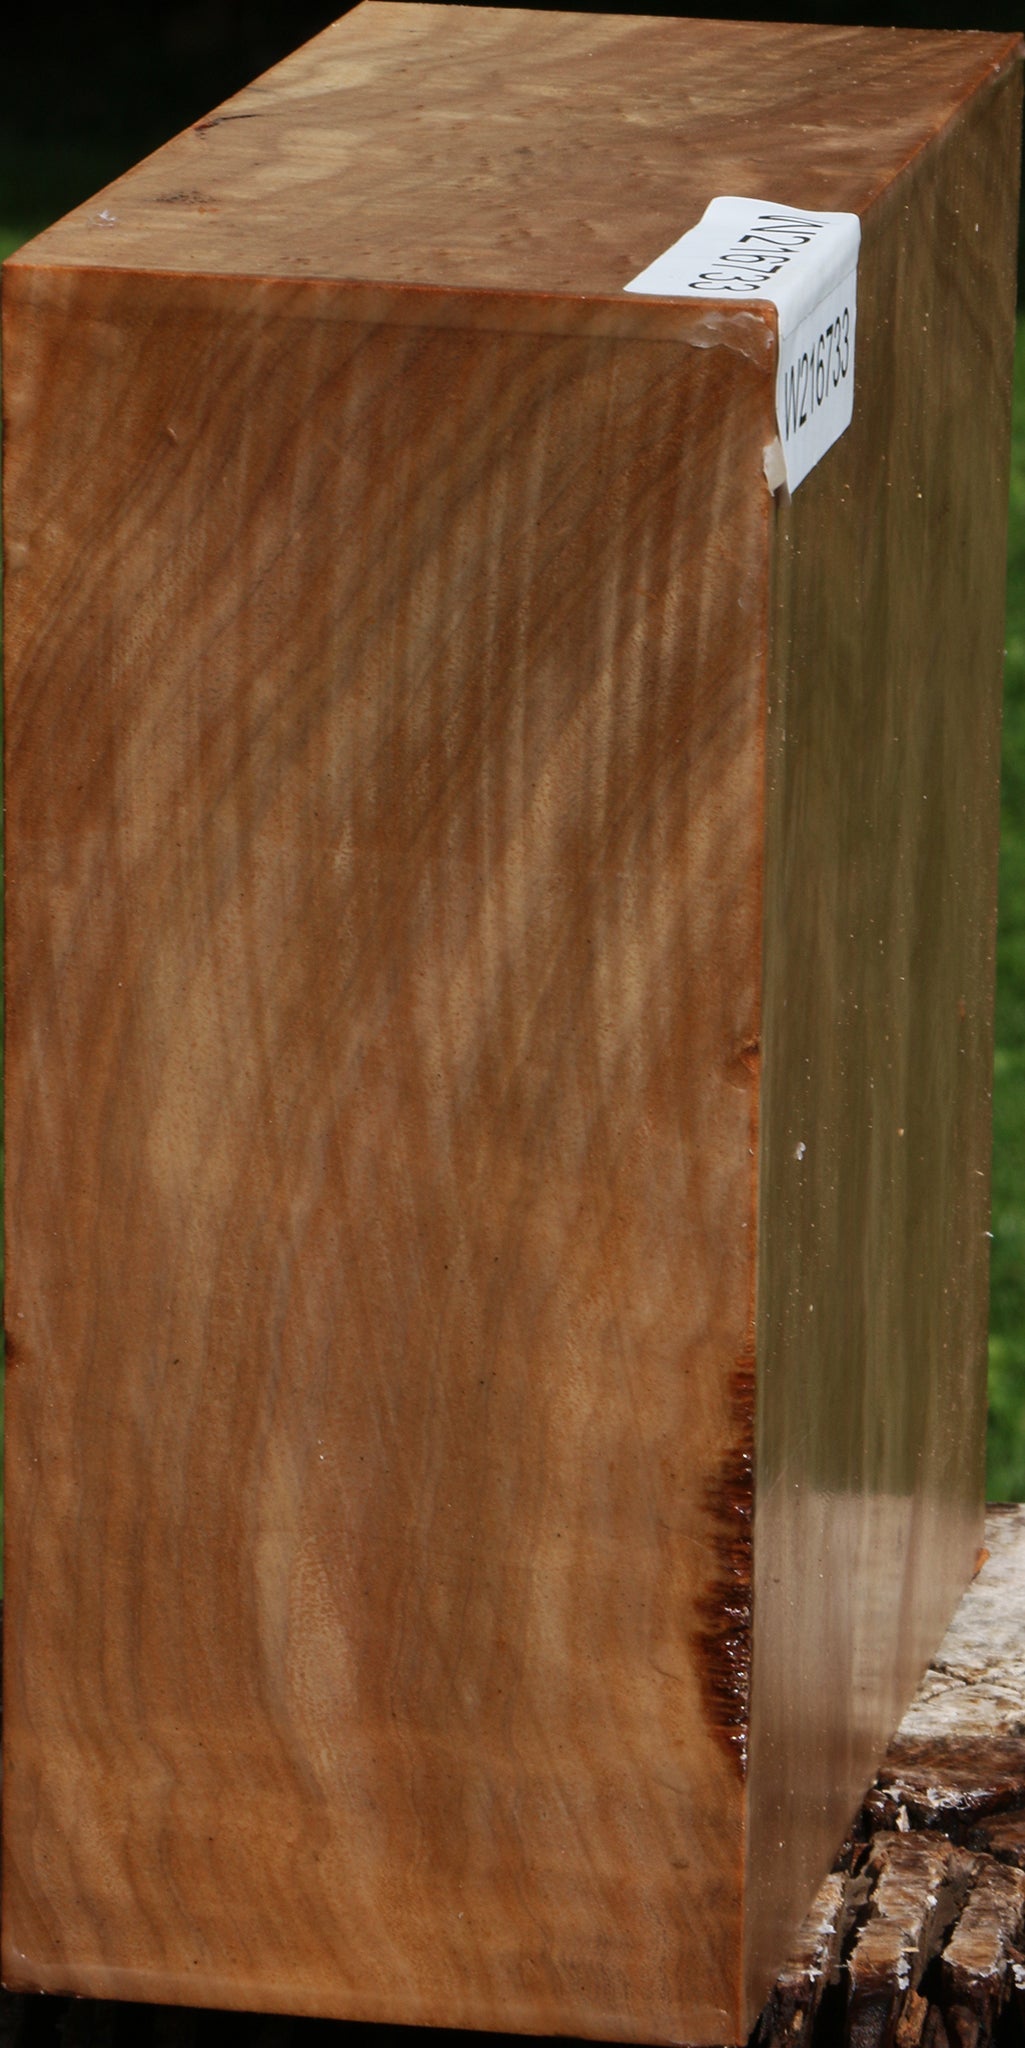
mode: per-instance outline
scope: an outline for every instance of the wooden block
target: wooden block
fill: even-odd
[[[1019,100],[1016,39],[590,17],[371,1],[7,264],[8,1396],[3,1953],[10,1984],[115,1997],[649,2041],[742,2039],[971,1570],[981,1533],[995,851]],[[854,421],[790,497],[771,488],[777,329],[773,308],[624,292],[722,193],[860,216]]]

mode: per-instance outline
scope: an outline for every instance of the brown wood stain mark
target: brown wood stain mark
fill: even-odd
[[[705,1489],[705,1509],[715,1533],[717,1569],[696,1607],[702,1623],[694,1639],[700,1663],[706,1717],[730,1753],[743,1780],[747,1776],[750,1705],[752,1613],[755,1414],[755,1360],[753,1354],[737,1359],[729,1375],[729,1448]]]

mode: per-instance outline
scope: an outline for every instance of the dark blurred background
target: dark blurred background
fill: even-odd
[[[74,10],[20,0],[4,26],[0,64],[0,222],[23,231],[35,231],[242,86],[347,9],[306,0],[170,0],[150,6],[115,0]],[[815,0],[792,0],[790,5],[684,4],[583,1],[590,11],[716,15],[941,28],[1012,29],[1025,25],[1025,0],[988,0],[977,14],[969,0],[920,0],[920,4],[815,4]]]

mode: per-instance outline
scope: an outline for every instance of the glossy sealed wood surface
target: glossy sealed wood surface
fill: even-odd
[[[759,28],[372,3],[26,250],[5,271],[8,1333],[3,1967],[13,1982],[101,1995],[642,2041],[742,2040],[970,1567],[981,1483],[987,1104],[1017,79],[1015,39]],[[863,248],[854,423],[787,503],[769,491],[777,336],[773,310],[630,299],[623,283],[730,188],[862,214]]]
[[[1010,55],[1015,37],[682,20],[421,4],[416,0],[368,0],[303,49],[28,247],[20,262],[315,277],[488,291],[613,295],[700,217],[710,197],[727,192],[863,213]]]
[[[733,1365],[749,1355],[754,1253],[761,713],[768,590],[767,377],[732,351],[552,338],[467,336],[271,318],[214,283],[182,300],[173,282],[14,272],[8,297],[10,1313],[6,1971],[51,1988],[646,2039],[674,2036],[682,1989],[694,2035],[728,2036],[739,2001],[744,1807],[736,1703],[719,1682],[729,1562],[723,1560],[720,1472],[739,1456]]]

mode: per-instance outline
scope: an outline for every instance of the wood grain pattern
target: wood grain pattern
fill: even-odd
[[[777,533],[769,729],[763,1045],[754,1673],[749,1863],[754,1901],[750,1967],[765,1981],[785,1904],[799,1918],[812,1865],[827,1869],[855,1805],[949,1618],[949,1584],[969,1577],[982,1534],[994,955],[1004,594],[1020,84],[1016,69],[978,100],[947,143],[866,218],[860,272],[855,423],[781,514]]]
[[[699,1602],[718,1586],[714,1486],[735,1427],[724,1366],[751,1346],[756,1078],[743,1054],[757,1028],[761,725],[771,503],[760,476],[772,416],[765,372],[730,350],[376,328],[271,317],[224,285],[18,270],[11,275],[9,541],[10,1486],[6,1970],[53,1988],[631,2037],[672,2036],[683,1993],[691,2030],[717,2040],[737,2023],[744,1793],[736,1756],[704,1708]]]
[[[1009,1787],[1000,1760],[1015,1742],[1025,1676],[1025,1507],[996,1507],[986,1512],[986,1562],[966,1593],[829,1878],[822,1884],[750,2039],[750,2048],[792,2048],[798,2034],[807,2048],[892,2048],[935,2048],[952,2034],[978,2048],[998,2048],[1025,2010],[1020,1957],[1022,1891],[1015,1875],[1025,1871],[1025,1759],[1017,1737],[1018,1781]],[[39,1998],[0,1991],[0,2037],[7,2048],[38,2048],[41,2027],[70,2048],[219,2048],[226,2038],[237,2048],[288,2048],[323,2040],[322,2022],[224,2013],[137,2003]],[[439,2048],[494,2042],[494,2036],[445,2033],[432,2035]]]
[[[849,27],[712,22],[423,4],[416,0],[366,0],[349,15],[33,243],[29,260],[36,263],[290,277],[308,276],[487,293],[496,290],[617,299],[625,284],[697,220],[715,193],[765,194],[778,202],[865,212],[1016,49],[1015,36],[906,31],[872,35]]]
[[[1001,633],[1012,39],[739,29],[374,3],[10,263],[5,274],[8,1296],[4,1965],[8,1981],[99,1995],[634,2040],[715,2043],[744,2036],[910,1687],[959,1591],[980,1469],[961,1473],[930,1581],[902,1570],[910,1514],[923,1560],[955,1452],[942,1404],[978,1401],[985,1184],[947,1198],[983,1147],[993,875],[993,652]],[[864,208],[866,281],[855,427],[783,510],[765,485],[776,349],[772,315],[616,296],[714,193],[772,181],[772,198]],[[830,1126],[856,1148],[841,1226],[892,1234],[883,1290],[858,1325],[826,1191],[806,1216],[788,1179],[794,1103]],[[846,1019],[840,876],[863,874],[897,928],[866,1025]],[[877,1059],[907,1073],[915,1174],[891,1197],[892,1149],[863,1163],[852,1121]],[[849,1576],[860,1688],[852,1711],[839,1622],[817,1650],[819,1538]],[[804,1101],[803,1041],[782,1017],[794,979],[833,1059]],[[819,1372],[790,1299],[807,1266],[836,1349]],[[779,719],[784,693],[825,749],[812,794]],[[969,395],[984,412],[987,459],[957,499]],[[740,99],[730,59],[753,34],[765,99]],[[895,1681],[884,1669],[905,1599],[926,1602]],[[905,706],[908,743],[880,780],[877,725]],[[620,156],[623,66],[633,67],[635,186]],[[961,307],[963,249],[1005,281]],[[923,1356],[946,1342],[951,1372],[922,1403]],[[934,269],[946,343],[922,342]],[[952,700],[989,635],[968,719]],[[929,1287],[948,1254],[956,1304],[945,1316]],[[768,1650],[797,1619],[793,1676]],[[910,806],[954,804],[946,837]],[[929,712],[940,686],[952,707],[942,746]],[[917,1009],[890,983],[922,968]],[[953,959],[965,1015],[942,1009]],[[847,1426],[861,1455],[828,1465]],[[926,1415],[912,1510],[915,1416]]]

